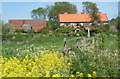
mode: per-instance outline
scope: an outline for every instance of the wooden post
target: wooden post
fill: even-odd
[[[93,48],[95,44],[95,38],[93,38],[92,40]]]
[[[88,28],[88,37],[90,37],[90,28]]]
[[[85,45],[85,41],[86,43],[85,38],[83,38],[82,42],[82,46],[84,49]]]
[[[96,42],[98,48],[98,38],[96,41]]]
[[[64,38],[64,51],[66,51],[66,38]]]
[[[78,48],[78,39],[76,39],[76,48]]]

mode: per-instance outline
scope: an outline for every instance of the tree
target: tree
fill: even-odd
[[[13,28],[13,26],[7,23],[3,24],[2,25],[2,34],[7,34],[10,33],[8,34],[13,33],[12,26]]]
[[[61,14],[65,13],[65,12],[69,14],[73,14],[77,13],[77,9],[76,6],[68,2],[55,2],[55,5],[50,7],[52,8],[51,9],[48,15],[49,19],[50,22],[53,28],[54,29],[58,28],[59,20],[58,19],[58,15]]]
[[[92,22],[93,24],[97,24],[97,26],[99,21],[100,23],[100,16],[98,14],[100,13],[98,7],[97,9],[97,4],[95,3],[89,2],[87,1],[82,3],[84,12],[87,14],[90,14],[91,19],[92,17]]]
[[[44,8],[40,7],[40,8],[32,10],[31,15],[32,18],[35,19],[46,19],[47,10]]]
[[[47,25],[51,26],[54,31],[57,27],[58,29],[59,20],[58,19],[58,15],[61,14],[65,13],[65,12],[69,14],[73,14],[77,13],[77,9],[76,6],[68,2],[55,2],[55,4],[51,6],[48,6],[48,5],[44,8],[40,7],[37,9],[32,10],[31,15],[32,18],[35,19],[47,19],[50,21],[46,23],[49,23]]]

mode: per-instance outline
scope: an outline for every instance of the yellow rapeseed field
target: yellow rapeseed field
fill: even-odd
[[[77,72],[76,75],[74,75],[70,74],[70,69],[71,61],[65,56],[63,56],[57,51],[52,50],[54,51],[45,50],[47,51],[43,51],[39,53],[34,53],[28,54],[23,58],[18,58],[14,57],[8,58],[2,57],[0,58],[2,63],[0,64],[2,67],[2,77],[74,77],[78,76],[83,77],[83,73]],[[88,74],[88,77],[92,77],[92,75],[90,74]],[[96,73],[94,70],[93,74],[95,75]]]

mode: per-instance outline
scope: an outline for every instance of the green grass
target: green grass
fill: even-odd
[[[2,45],[2,53],[3,51],[2,55],[6,57],[11,57],[16,56],[18,52],[24,51],[25,54],[26,52],[24,50],[28,51],[32,53],[34,53],[34,51],[38,51],[39,53],[39,50],[51,50],[53,49],[57,51],[62,51],[64,48],[63,44],[63,40],[64,38],[71,39],[76,37],[70,36],[72,37],[68,37],[64,35],[54,36],[56,35],[47,35],[31,34],[33,35],[29,34],[31,35],[4,35],[3,37],[3,41],[4,41]],[[117,48],[117,44],[118,44],[116,35],[112,34],[113,35],[108,34],[110,35],[104,36],[104,41],[103,45],[105,49],[112,50],[118,49]],[[67,42],[67,48],[75,45],[76,41],[69,41],[71,42]]]
[[[73,49],[69,52],[73,52],[71,53],[67,53],[66,57],[67,56],[70,57],[72,61],[71,72],[69,73],[73,73],[73,74],[77,72],[81,72],[87,75],[88,71],[89,73],[93,73],[90,71],[96,71],[98,75],[98,77],[112,77],[117,76],[118,70],[117,68],[118,64],[117,60],[118,48],[118,41],[117,34],[103,34],[101,33],[95,36],[101,37],[103,38],[103,42],[98,44],[100,45],[96,48],[89,48],[89,47],[83,50],[83,49],[79,47],[81,49]],[[8,35],[3,36],[3,41],[4,41],[2,45],[2,54],[3,56],[8,58],[11,57],[23,58],[26,54],[33,53],[38,53],[42,51],[43,50],[53,50],[53,49],[57,51],[62,52],[62,51],[64,48],[63,44],[63,40],[64,38],[71,39],[76,38],[73,36],[68,37],[64,35],[54,36],[56,35],[43,35],[35,34],[33,35],[16,35],[6,36]],[[69,47],[75,45],[76,41],[69,41],[71,42],[67,42],[67,47]],[[100,47],[103,46],[103,48]]]
[[[56,36],[42,35],[34,35],[30,36],[18,36],[20,37],[16,36],[13,36],[9,37],[9,39],[6,38],[7,40],[6,39],[2,46],[3,55],[2,53],[2,55],[6,57],[10,57],[17,56],[15,55],[19,52],[15,50],[18,49],[19,51],[19,47],[21,50],[25,50],[29,48],[27,47],[30,47],[32,45],[31,49],[33,47],[35,48],[36,47],[40,48],[37,50],[51,50],[53,49],[57,51],[62,51],[64,47],[63,46],[63,39],[66,37],[68,39],[74,38],[72,37],[60,36]],[[73,42],[69,42],[67,45],[67,47],[71,46],[76,43],[75,42],[74,40]],[[11,38],[16,37],[13,39]],[[20,38],[23,37],[25,38]],[[26,42],[27,41],[29,42]]]

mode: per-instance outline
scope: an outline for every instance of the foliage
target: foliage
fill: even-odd
[[[91,14],[90,17],[92,18],[92,22],[95,24],[98,24],[96,23],[100,22],[100,16],[97,14],[101,12],[97,11],[100,9],[97,8],[97,4],[92,2],[87,1],[82,3],[83,7],[83,11],[85,11],[85,13],[90,14]]]
[[[95,27],[94,27],[96,32],[98,33],[105,32],[109,32],[109,28],[110,28],[109,24],[104,24],[106,25],[102,25]]]
[[[48,19],[50,20],[46,23],[49,24],[50,27],[52,27],[52,31],[53,30],[57,29],[59,24],[58,17],[59,14],[62,14],[66,12],[70,14],[71,13],[77,13],[77,9],[75,5],[68,2],[55,2],[55,4],[51,6],[47,6],[44,8],[40,7],[37,9],[32,10],[32,12],[30,13],[32,13],[31,17],[34,19]]]
[[[87,32],[79,31],[81,32],[76,33],[76,36],[86,37],[87,36]]]
[[[110,31],[114,32],[118,31],[116,30],[119,29],[120,24],[119,26],[120,21],[120,17],[115,18],[114,20],[114,18],[110,20],[109,24],[110,26]]]
[[[80,49],[82,48],[77,49],[74,49],[70,52],[72,53],[68,55],[71,56],[72,61],[71,72],[71,73],[76,74],[74,73],[80,71],[86,75],[88,74],[86,73],[91,73],[91,71],[95,71],[97,72],[97,76],[100,77],[118,77],[118,59],[117,61],[118,50],[114,50],[114,52],[110,52],[109,50],[103,50],[95,48],[95,49],[89,47],[89,48]]]
[[[39,8],[32,10],[31,15],[32,18],[35,19],[46,19],[46,15],[47,11],[45,8],[39,7]]]
[[[1,58],[2,62],[2,64],[1,64],[3,68],[2,75],[2,77],[50,77],[56,74],[59,74],[61,76],[68,76],[69,74],[69,67],[71,64],[68,60],[68,58],[66,57],[64,57],[58,53],[59,52],[52,50],[54,51],[49,51],[45,50],[47,51],[43,51],[39,53],[34,54],[36,53],[27,54],[25,57],[26,58],[20,59],[19,59],[15,57],[9,58],[11,59],[5,58],[6,57]]]
[[[73,13],[71,14],[73,14],[77,12],[77,9],[75,5],[68,2],[55,2],[55,4],[56,5],[52,6],[50,13],[48,15],[51,25],[55,26],[59,24],[58,21],[58,15],[61,14],[65,13],[65,12],[69,14]]]
[[[87,46],[89,47],[83,48],[85,49],[80,48],[80,50],[76,49],[74,49],[69,52],[71,52],[70,54],[68,53],[67,57],[68,57],[72,60],[71,62],[71,66],[67,69],[70,70],[67,77],[69,76],[74,77],[72,76],[77,77],[77,72],[79,72],[78,76],[79,75],[81,77],[83,73],[83,77],[93,77],[93,71],[96,71],[97,73],[96,75],[99,77],[113,77],[117,76],[118,71],[117,67],[118,67],[117,61],[118,51],[117,33],[113,32],[104,32],[106,33],[102,33],[96,34],[96,36],[103,39],[103,41],[98,41],[98,45],[100,46],[94,48]],[[21,65],[22,61],[22,60],[26,59],[24,58],[27,54],[29,55],[34,53],[38,56],[36,58],[34,57],[34,59],[40,58],[43,56],[40,56],[42,51],[49,49],[51,53],[53,51],[52,49],[54,48],[56,50],[62,51],[63,47],[63,41],[64,37],[68,38],[66,39],[70,39],[74,38],[72,36],[68,37],[61,35],[60,36],[48,35],[39,35],[31,34],[27,35],[5,35],[3,36],[3,40],[2,53],[4,57],[7,57],[8,62],[12,62],[8,60],[13,58],[17,57],[18,60],[20,60],[20,64],[17,66]],[[62,75],[61,72],[59,73],[50,74],[50,76],[55,77],[63,77],[63,73]],[[33,68],[29,68],[32,66],[27,66],[23,68],[27,68],[29,69],[27,71],[31,70],[35,67],[39,65],[35,65],[31,67]],[[70,42],[69,44],[67,41],[67,45],[68,47],[75,44],[74,42]],[[16,66],[14,62],[15,59],[14,59],[12,65],[11,67],[12,67]],[[10,68],[11,69],[7,64],[6,67]],[[48,56],[48,53],[46,53],[43,57],[47,54]],[[29,64],[31,61],[33,62],[32,60],[30,60]],[[50,62],[50,59],[47,60]],[[14,68],[13,71],[16,71]],[[21,73],[18,69],[18,73],[20,72]],[[23,67],[22,65],[22,67],[20,66],[22,69]],[[14,74],[16,73],[12,73],[10,74]],[[25,72],[24,72],[24,73],[28,74]],[[47,56],[46,58],[48,58]],[[54,58],[53,56],[52,58]],[[6,63],[8,63],[7,61]],[[42,63],[44,63],[43,61]],[[41,77],[43,77],[42,75]],[[60,55],[60,52],[59,53]],[[44,76],[45,78],[45,75]]]
[[[59,33],[71,33],[73,30],[73,28],[69,27],[63,27],[65,26],[61,27],[55,30],[54,32]]]
[[[9,34],[13,32],[12,28],[13,26],[7,23],[3,24],[2,22],[2,34]]]
[[[26,31],[23,29],[16,29],[15,32],[22,33]]]
[[[34,30],[33,29],[29,29],[28,31],[27,29],[27,33],[34,33]]]
[[[38,32],[38,33],[47,34],[49,29],[47,28],[42,28],[44,29],[40,29]]]

